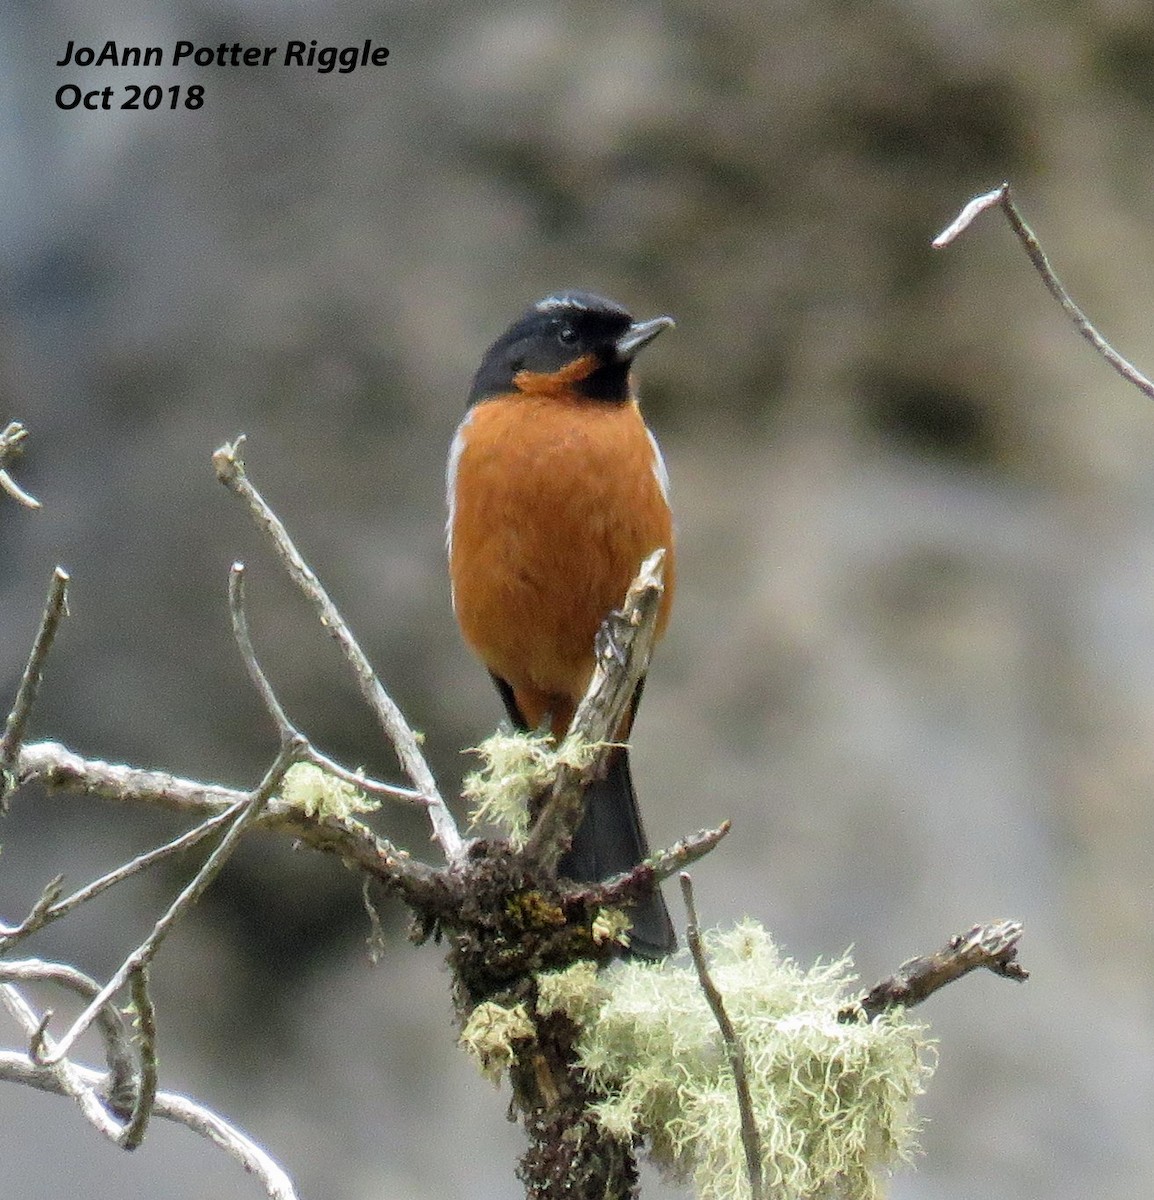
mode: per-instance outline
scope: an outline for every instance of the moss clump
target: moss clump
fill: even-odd
[[[481,768],[466,777],[461,794],[471,803],[470,820],[474,826],[484,823],[496,825],[503,831],[514,849],[523,847],[528,831],[530,802],[551,783],[560,765],[583,767],[599,747],[566,739],[559,748],[549,734],[518,732],[497,732],[471,751],[481,758]]]
[[[497,1083],[514,1058],[514,1041],[534,1038],[536,1031],[524,1005],[519,1003],[509,1008],[492,1001],[484,1001],[475,1008],[467,1020],[459,1038],[459,1044],[476,1059],[486,1077]]]
[[[308,817],[348,819],[358,814],[374,811],[380,806],[380,801],[369,797],[351,783],[333,776],[312,763],[296,763],[288,769],[282,781],[279,796],[286,804],[299,809]]]
[[[836,1019],[853,983],[848,959],[805,970],[781,956],[761,926],[748,920],[731,931],[705,935],[712,975],[743,1046],[764,1161],[764,1177],[774,1199],[872,1200],[879,1195],[878,1174],[912,1153],[916,1128],[910,1108],[931,1073],[932,1054],[922,1026],[896,1011],[871,1022],[843,1024]],[[684,956],[659,963],[627,962],[594,976],[582,965],[540,979],[539,1011],[561,1011],[582,1027],[576,1048],[590,1087],[602,1096],[592,1113],[606,1131],[621,1139],[647,1138],[652,1160],[675,1177],[691,1179],[703,1200],[745,1200],[749,1192],[737,1101],[726,1050],[691,963]]]

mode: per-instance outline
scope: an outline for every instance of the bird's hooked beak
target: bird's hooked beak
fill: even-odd
[[[672,328],[675,324],[672,318],[667,316],[661,316],[652,319],[631,324],[615,343],[615,347],[618,360],[622,362],[631,361],[634,356],[666,328]]]

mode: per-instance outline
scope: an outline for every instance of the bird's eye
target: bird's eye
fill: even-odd
[[[577,342],[578,336],[577,331],[570,326],[565,325],[560,327],[557,333],[558,340],[565,345],[571,345]]]

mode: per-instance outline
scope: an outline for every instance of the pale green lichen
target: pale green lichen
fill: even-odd
[[[355,815],[376,810],[381,805],[379,800],[371,798],[353,785],[328,773],[312,763],[296,763],[289,768],[282,780],[279,795],[286,804],[299,809],[308,817],[332,817],[347,819]]]
[[[748,920],[732,931],[705,936],[711,972],[744,1048],[751,1093],[761,1140],[766,1184],[775,1200],[874,1200],[880,1193],[878,1175],[913,1152],[916,1129],[911,1108],[933,1068],[924,1026],[895,1011],[872,1022],[842,1024],[836,1019],[853,981],[847,959],[804,970],[781,956],[763,928]],[[726,1050],[691,963],[684,957],[659,963],[624,962],[590,980],[570,967],[540,989],[552,1011],[563,1011],[583,1027],[577,1049],[590,1084],[605,1097],[593,1109],[606,1131],[622,1139],[647,1137],[652,1159],[673,1176],[692,1179],[703,1200],[746,1200],[749,1190],[736,1095]]]
[[[581,1026],[593,1019],[606,999],[607,991],[596,964],[588,960],[581,960],[562,970],[544,973],[537,976],[538,992],[536,1007],[539,1014],[545,1017],[559,1012]]]
[[[472,826],[488,823],[500,828],[514,848],[523,847],[529,826],[529,802],[554,779],[559,766],[584,767],[599,747],[567,738],[558,748],[550,735],[534,732],[498,731],[471,751],[481,758],[481,769],[468,775],[463,783],[462,794],[471,804],[469,816]]]
[[[630,943],[629,932],[632,927],[632,922],[628,913],[622,909],[610,908],[603,908],[598,910],[591,924],[591,934],[595,944],[599,945],[609,942],[614,942],[624,947],[628,947]]]
[[[514,1058],[514,1041],[529,1039],[535,1037],[535,1029],[524,1004],[519,1003],[510,1008],[485,1000],[472,1011],[459,1037],[459,1044],[476,1059],[486,1077],[496,1084]]]

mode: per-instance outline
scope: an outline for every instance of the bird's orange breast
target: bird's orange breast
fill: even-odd
[[[517,394],[489,399],[474,406],[459,432],[451,478],[450,567],[456,615],[466,639],[492,672],[511,685],[527,724],[537,726],[548,713],[556,733],[562,734],[592,674],[596,631],[609,612],[619,606],[642,560],[657,547],[666,547],[665,590],[658,627],[659,635],[668,619],[674,579],[672,521],[659,475],[657,453],[635,402],[612,403],[568,397]]]

